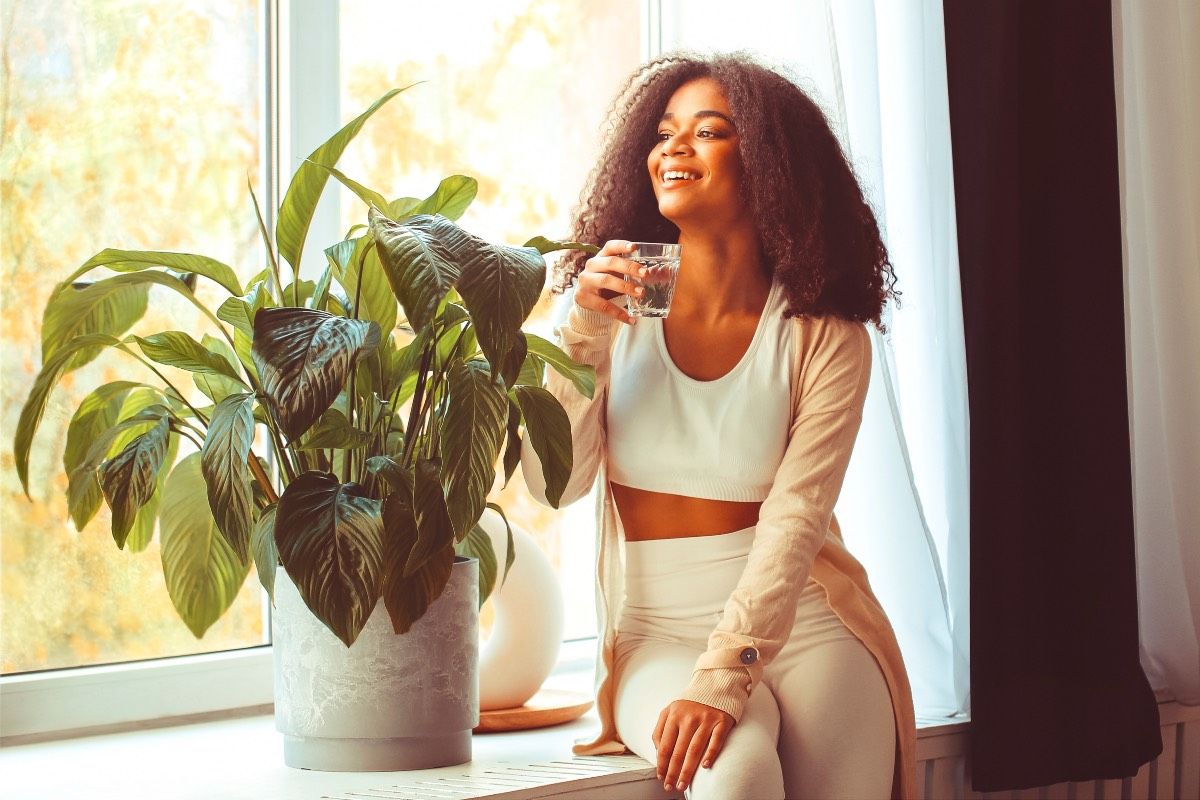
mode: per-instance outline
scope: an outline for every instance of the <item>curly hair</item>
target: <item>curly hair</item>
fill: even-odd
[[[739,136],[739,151],[744,170],[739,196],[757,222],[760,248],[774,279],[782,284],[789,304],[782,317],[831,315],[874,324],[883,333],[888,332],[880,317],[889,296],[899,302],[895,275],[874,214],[866,200],[850,164],[820,107],[798,85],[744,51],[708,56],[678,50],[645,63],[629,77],[610,107],[611,126],[574,212],[572,235],[574,241],[600,243],[617,238],[639,241],[678,242],[679,228],[661,215],[645,166],[648,153],[657,143],[658,120],[675,90],[688,81],[708,77],[716,80],[725,93]],[[589,254],[571,249],[555,265],[551,291],[559,295],[574,282]]]

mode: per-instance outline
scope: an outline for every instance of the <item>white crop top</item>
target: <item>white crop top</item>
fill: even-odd
[[[606,414],[608,478],[614,483],[647,490],[701,498],[737,501],[761,501],[767,497],[786,447],[791,415],[789,403],[794,346],[792,321],[781,318],[787,302],[780,284],[774,281],[751,343],[739,362],[727,373],[711,382],[693,379],[678,369],[668,352],[661,318],[639,318],[635,326],[619,323],[613,348]]]

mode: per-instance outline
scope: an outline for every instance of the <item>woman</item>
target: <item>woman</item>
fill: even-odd
[[[909,684],[892,630],[858,562],[845,550],[833,511],[860,423],[871,367],[871,344],[864,322],[876,324],[895,280],[876,222],[822,112],[798,87],[743,53],[707,59],[679,53],[651,61],[632,76],[617,102],[614,127],[591,179],[574,230],[575,240],[606,242],[594,257],[578,251],[563,259],[556,294],[572,283],[559,309],[558,342],[572,358],[596,368],[596,388],[590,400],[551,370],[546,383],[571,421],[575,463],[559,506],[586,495],[599,474],[603,491],[598,506],[601,655],[596,671],[600,737],[575,747],[576,754],[634,752],[654,764],[665,788],[687,790],[689,798],[895,798],[915,795],[915,725]],[[627,312],[627,298],[640,295],[629,241],[679,242],[683,258],[668,318],[634,318]],[[540,462],[526,439],[523,474],[535,497],[546,501]]]

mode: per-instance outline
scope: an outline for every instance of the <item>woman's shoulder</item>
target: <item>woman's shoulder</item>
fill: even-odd
[[[816,315],[801,314],[791,318],[795,338],[800,346],[800,355],[822,352],[859,352],[870,347],[870,337],[867,323],[830,314]]]
[[[792,318],[796,346],[794,379],[802,397],[817,404],[828,403],[838,406],[860,402],[870,378],[872,351],[871,338],[866,323],[833,315],[799,315]]]

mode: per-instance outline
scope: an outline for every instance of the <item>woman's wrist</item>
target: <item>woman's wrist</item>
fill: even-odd
[[[615,321],[612,317],[599,311],[582,307],[576,303],[573,303],[567,318],[568,325],[576,332],[586,336],[604,336],[610,332]]]

